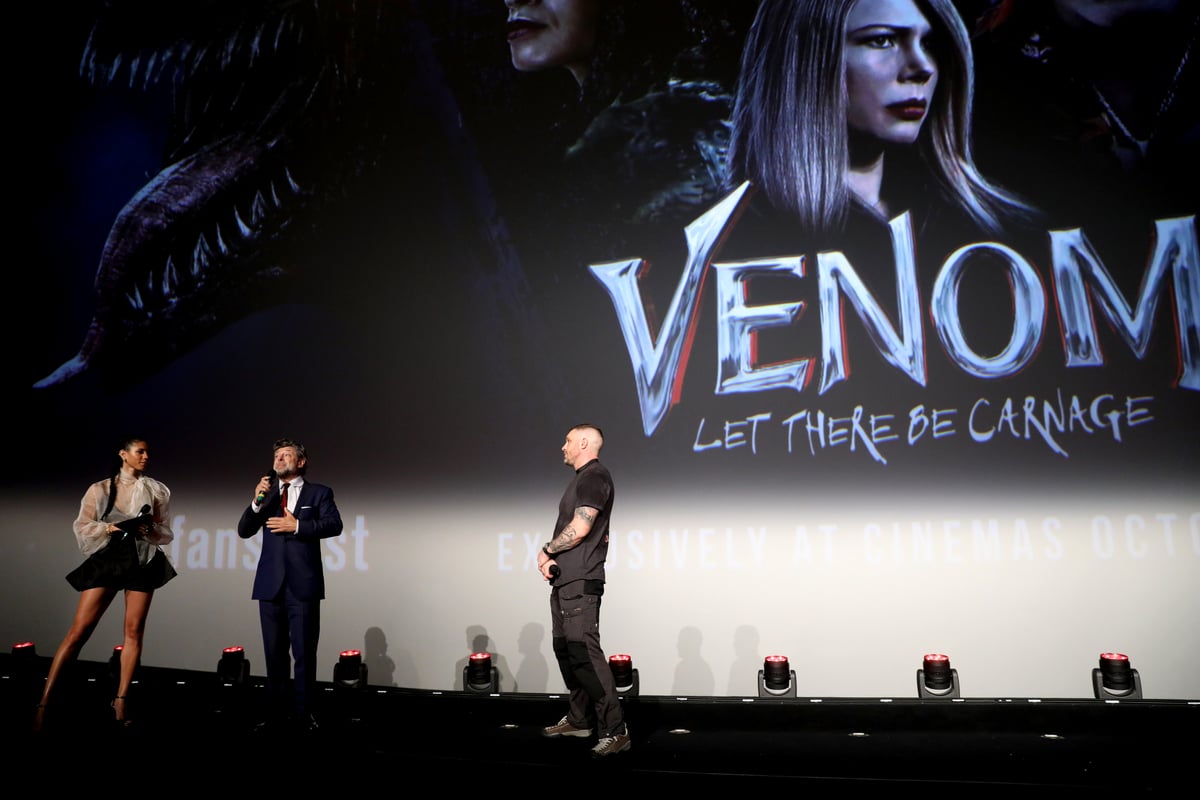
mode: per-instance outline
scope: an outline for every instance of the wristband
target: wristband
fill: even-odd
[[[548,549],[548,544],[543,546],[542,551],[548,558],[553,558],[554,556]]]

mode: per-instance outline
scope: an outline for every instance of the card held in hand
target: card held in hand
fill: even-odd
[[[127,534],[139,535],[140,529],[144,526],[149,527],[153,526],[153,518],[150,505],[147,504],[142,507],[138,516],[119,522],[112,524]]]

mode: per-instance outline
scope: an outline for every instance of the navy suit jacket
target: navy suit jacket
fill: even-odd
[[[252,591],[252,600],[276,600],[285,584],[301,600],[323,600],[325,591],[320,540],[337,536],[342,532],[343,524],[330,487],[310,482],[306,478],[294,507],[300,530],[295,534],[277,534],[265,529],[266,518],[282,515],[279,488],[274,486],[263,502],[259,512],[255,513],[251,505],[246,508],[238,524],[238,533],[241,538],[250,538],[261,531],[263,535],[261,552]]]

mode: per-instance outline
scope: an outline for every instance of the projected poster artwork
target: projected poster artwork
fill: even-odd
[[[495,0],[152,3],[120,0],[53,12],[26,10],[39,47],[21,86],[18,225],[10,235],[25,241],[7,374],[19,432],[6,491],[3,633],[52,654],[77,599],[63,578],[81,559],[69,530],[84,489],[103,472],[127,432],[147,437],[151,475],[171,486],[176,578],[155,596],[143,663],[208,671],[225,645],[245,645],[255,674],[264,673],[252,582],[260,544],[235,533],[278,437],[306,443],[312,479],[335,488],[346,532],[324,543],[327,586],[318,670],[328,680],[340,648],[362,648],[374,685],[457,690],[470,652],[493,652],[504,692],[561,692],[550,643],[547,590],[535,567],[568,478],[559,447],[572,424],[600,425],[616,489],[604,603],[606,652],[631,654],[647,694],[753,695],[764,656],[789,655],[802,696],[909,696],[923,653],[948,653],[967,696],[1088,697],[1099,652],[1127,652],[1149,697],[1200,697],[1193,661],[1200,652],[1200,194],[1199,11],[1183,0],[692,0]],[[102,660],[117,634],[114,614],[83,653]],[[1037,652],[1038,670],[1013,670],[1013,653]]]

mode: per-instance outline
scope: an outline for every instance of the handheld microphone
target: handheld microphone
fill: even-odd
[[[259,491],[255,498],[255,506],[261,506],[265,500],[267,492],[263,491]],[[268,477],[274,477],[275,474],[273,468],[268,472]]]
[[[152,508],[150,504],[144,504],[141,508],[137,516],[140,517],[147,515],[151,512]],[[121,540],[126,539],[130,532],[122,527],[121,532]]]
[[[549,569],[550,577],[549,582],[552,586],[554,583],[556,578],[560,575],[561,569],[558,564],[552,564]]]

